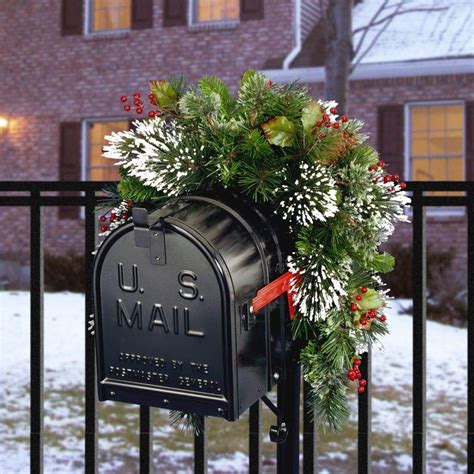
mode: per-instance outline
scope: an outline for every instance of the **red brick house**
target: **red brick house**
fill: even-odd
[[[126,128],[130,117],[121,107],[119,96],[136,90],[147,91],[147,80],[184,72],[192,82],[204,74],[217,74],[233,84],[248,67],[263,70],[277,80],[286,81],[298,78],[310,84],[315,96],[322,93],[323,67],[320,2],[308,0],[25,0],[0,2],[0,66],[3,73],[0,85],[0,118],[8,119],[8,126],[0,132],[1,180],[93,180],[116,179],[116,169],[101,154],[104,135],[112,130]],[[446,10],[423,13],[433,16],[432,30],[419,33],[421,54],[412,44],[399,43],[390,46],[402,21],[410,22],[416,33],[427,17],[420,18],[418,13],[408,14],[395,21],[374,41],[377,46],[364,56],[351,77],[349,113],[362,119],[384,158],[407,179],[474,179],[473,153],[474,93],[472,85],[474,48],[469,40],[468,4],[460,0],[450,2],[442,0]],[[50,253],[78,252],[82,250],[82,216],[78,210],[48,208],[47,212],[46,247]],[[28,261],[28,232],[4,232],[0,249],[0,276],[14,281]],[[374,1],[357,2],[354,11],[354,28],[370,20]],[[443,226],[442,236],[447,234],[445,226],[457,226],[465,220],[462,213],[432,217]],[[16,209],[3,209],[0,216],[6,230],[11,222],[23,226]],[[455,35],[463,37],[463,44],[456,46]],[[425,38],[435,38],[437,42],[428,44]],[[378,26],[367,37],[371,42]]]
[[[470,1],[460,0],[439,0],[432,3],[434,9],[425,10],[427,2],[410,2],[391,21],[381,21],[394,12],[395,6],[377,14],[383,2],[376,0],[365,0],[355,5],[353,19],[355,57],[353,61],[354,68],[350,79],[349,114],[364,121],[372,143],[390,166],[390,170],[399,174],[406,180],[440,181],[447,180],[474,180],[474,44],[472,37],[474,10]],[[264,71],[276,81],[291,82],[297,79],[310,85],[314,96],[319,96],[323,93],[324,73],[324,36],[321,22],[310,30],[305,30],[305,18],[307,14],[303,4],[300,9],[300,38],[296,39],[294,49],[283,61],[281,66]],[[428,240],[435,249],[452,249],[457,269],[462,275],[466,275],[467,227],[464,210],[458,208],[428,209]],[[393,240],[409,244],[411,240],[411,226],[400,225]],[[364,27],[373,21],[375,23],[361,43]]]

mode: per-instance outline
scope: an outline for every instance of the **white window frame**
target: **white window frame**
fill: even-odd
[[[206,21],[197,21],[197,17],[196,12],[198,0],[188,0],[188,26],[196,28],[210,26],[210,27],[215,26],[219,27],[234,26],[240,24],[240,14],[238,19],[229,19]]]
[[[93,4],[94,0],[82,0],[86,2],[85,3],[84,28],[85,34],[88,36],[93,36],[114,35],[124,33],[131,31],[132,28],[110,29],[95,31],[92,26],[94,18],[93,11],[94,11]],[[80,2],[81,0],[75,0]]]
[[[404,104],[404,177],[405,181],[411,181],[412,177],[411,156],[411,107],[416,106],[445,105],[463,105],[463,110],[462,131],[463,139],[462,148],[463,152],[464,172],[465,179],[467,175],[466,146],[465,113],[465,101],[454,99],[452,100],[447,99],[443,100],[419,101],[408,102]],[[427,208],[426,213],[431,216],[461,216],[465,214],[465,207],[437,207],[435,208]]]
[[[85,118],[81,119],[81,181],[87,181],[88,179],[89,145],[89,141],[88,128],[90,123],[104,122],[117,121],[129,121],[129,117],[125,116],[113,116],[109,117],[95,117]],[[84,206],[80,207],[80,218],[85,220],[85,209]]]
[[[98,117],[86,118],[82,119],[81,124],[81,144],[82,142],[81,151],[81,181],[88,181],[89,159],[89,139],[88,130],[89,124],[102,122],[129,121],[129,117],[125,116],[112,116],[110,117]],[[117,160],[111,160],[112,163]]]

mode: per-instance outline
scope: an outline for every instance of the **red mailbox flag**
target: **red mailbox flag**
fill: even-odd
[[[259,290],[252,301],[252,311],[255,313],[286,292],[287,294],[290,317],[293,320],[296,308],[294,301],[294,295],[291,289],[291,280],[294,279],[299,280],[302,276],[290,272],[286,272],[275,280]]]

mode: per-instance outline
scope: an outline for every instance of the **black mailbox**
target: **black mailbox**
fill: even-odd
[[[270,390],[284,364],[285,331],[287,308],[282,297],[255,314],[251,310],[251,302],[257,291],[281,274],[283,257],[278,240],[278,233],[259,210],[235,198],[222,202],[207,196],[187,196],[176,200],[151,214],[144,209],[133,209],[133,221],[117,229],[102,244],[95,259],[94,282],[99,399],[120,401],[222,417],[232,421]]]

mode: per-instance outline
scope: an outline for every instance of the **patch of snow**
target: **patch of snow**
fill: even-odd
[[[45,473],[83,473],[84,443],[83,393],[84,369],[84,298],[82,294],[58,293],[45,295]],[[412,375],[412,317],[402,313],[412,303],[407,300],[397,300],[387,313],[391,334],[384,338],[384,352],[373,350],[373,468],[381,472],[411,472]],[[466,455],[467,330],[428,321],[427,325],[428,473],[465,471]],[[2,327],[0,334],[0,464],[6,473],[29,473],[29,292],[0,292]],[[138,407],[108,402],[99,405],[99,459],[102,473],[128,473],[137,470],[138,454]],[[154,457],[162,472],[192,472],[192,438],[179,435],[178,429],[169,426],[166,411],[156,410],[154,414]],[[353,415],[345,431],[332,438],[321,437],[318,443],[326,443],[319,453],[318,466],[321,472],[349,473],[356,460],[356,396],[350,396]],[[233,473],[248,472],[247,454],[235,448],[234,429],[225,424],[221,435],[227,438],[228,452],[219,454],[211,450],[209,464],[211,472]],[[265,472],[273,472],[275,466],[274,449],[265,434],[264,453]]]

